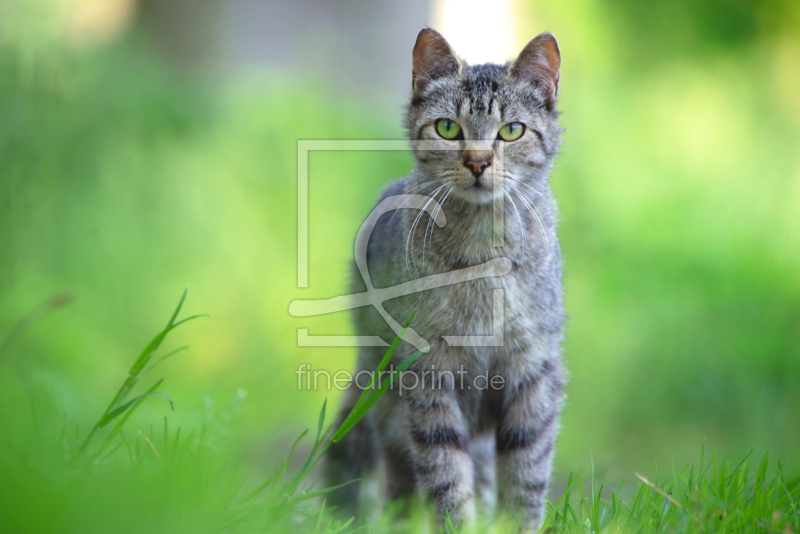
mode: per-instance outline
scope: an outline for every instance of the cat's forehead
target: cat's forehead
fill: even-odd
[[[507,75],[508,65],[483,64],[474,66],[466,65],[460,77],[443,80],[431,87],[432,90],[416,103],[424,114],[456,118],[481,118],[502,120],[514,115],[517,120],[539,108],[539,102],[526,97],[521,93],[517,83]]]

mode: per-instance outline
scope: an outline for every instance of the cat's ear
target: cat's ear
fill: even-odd
[[[412,87],[415,93],[421,91],[428,84],[434,80],[444,77],[458,75],[461,69],[461,63],[444,37],[433,29],[425,28],[419,32],[414,48],[412,57],[413,61],[412,74]]]
[[[551,33],[542,33],[529,42],[510,67],[510,74],[519,79],[525,80],[541,87],[550,103],[554,103],[558,90],[559,77],[561,58],[556,38]]]

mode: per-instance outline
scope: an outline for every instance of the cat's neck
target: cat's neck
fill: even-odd
[[[547,184],[527,184],[523,186],[515,183],[513,188],[506,188],[506,193],[489,202],[479,203],[454,190],[447,194],[447,187],[433,194],[438,186],[423,188],[419,193],[433,198],[442,208],[432,205],[432,209],[441,209],[446,218],[446,226],[434,229],[427,236],[428,243],[444,254],[452,254],[471,264],[480,263],[499,256],[508,256],[517,261],[524,261],[523,256],[538,255],[536,249],[545,247],[548,242],[555,240],[556,222],[556,209]],[[412,223],[417,217],[411,217],[408,222]],[[428,220],[423,216],[421,220]]]

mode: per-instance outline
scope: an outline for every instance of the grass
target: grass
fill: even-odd
[[[728,460],[718,460],[716,450],[707,463],[704,443],[698,465],[687,465],[678,471],[674,463],[667,479],[660,480],[657,467],[653,481],[634,472],[640,486],[623,501],[625,479],[615,489],[604,494],[604,485],[595,479],[593,466],[588,491],[585,495],[580,473],[573,489],[573,478],[570,474],[567,491],[552,508],[544,527],[557,532],[662,532],[685,533],[708,532],[797,532],[800,528],[800,515],[798,511],[800,496],[800,476],[786,478],[779,462],[776,470],[768,478],[769,456],[767,452],[756,466],[754,479],[748,462],[750,453],[732,469]],[[576,491],[581,498],[576,501],[569,499]]]
[[[392,383],[422,352],[410,356],[374,391],[367,390],[338,429],[325,428],[326,402],[320,412],[315,439],[305,460],[297,470],[289,470],[295,451],[307,432],[303,432],[294,442],[291,452],[274,474],[253,488],[246,489],[250,479],[240,476],[236,465],[232,470],[224,469],[225,459],[210,452],[214,449],[205,425],[196,433],[181,437],[181,427],[171,434],[166,416],[161,433],[136,431],[136,436],[127,435],[123,429],[127,421],[150,396],[162,396],[173,408],[173,400],[159,389],[164,379],[156,380],[144,393],[128,398],[143,376],[188,346],[169,351],[153,361],[160,346],[170,332],[187,322],[205,315],[194,315],[177,320],[186,297],[185,290],[165,328],[154,337],[135,360],[118,392],[84,438],[78,425],[70,436],[65,421],[56,441],[52,432],[43,434],[33,411],[35,434],[22,441],[10,432],[4,436],[8,447],[0,457],[0,482],[9,501],[23,504],[22,508],[4,507],[0,517],[0,525],[21,527],[26,522],[33,532],[42,530],[19,516],[20,508],[36,518],[48,517],[48,510],[61,508],[63,504],[76,489],[90,499],[76,510],[73,526],[88,523],[82,515],[93,516],[97,511],[90,503],[111,496],[115,504],[128,503],[124,511],[133,515],[142,478],[160,490],[186,492],[189,506],[178,496],[184,507],[176,507],[170,514],[179,517],[180,531],[232,532],[236,531],[287,532],[306,527],[309,532],[337,533],[349,528],[352,521],[341,522],[327,517],[323,500],[318,512],[310,503],[337,488],[316,489],[304,482],[330,446],[355,426]],[[116,423],[99,446],[93,447],[93,439],[105,426]],[[400,340],[398,336],[387,353],[378,371],[383,371]],[[212,477],[202,477],[199,487],[193,470],[212,472]],[[195,523],[196,517],[186,516],[203,506],[202,522]],[[56,520],[47,528],[60,530],[67,526]],[[43,491],[50,493],[51,501],[34,498]],[[163,531],[175,531],[175,523],[162,523]]]
[[[186,291],[165,327],[155,336],[135,360],[116,396],[84,437],[81,432],[82,423],[68,430],[66,413],[58,430],[57,420],[39,412],[32,397],[27,432],[11,430],[4,416],[3,448],[0,457],[0,524],[6,532],[78,531],[85,532],[202,532],[332,533],[361,531],[380,532],[418,532],[429,524],[423,512],[401,521],[390,512],[361,527],[336,519],[325,505],[325,495],[338,488],[316,488],[310,475],[331,444],[354,427],[391,384],[396,375],[421,354],[410,356],[378,389],[367,388],[350,414],[336,430],[325,427],[327,401],[321,406],[314,440],[299,468],[293,459],[308,431],[296,438],[290,452],[271,476],[261,481],[247,474],[247,463],[226,455],[223,441],[235,438],[222,432],[225,417],[211,417],[187,434],[182,428],[170,429],[167,417],[147,430],[130,431],[130,418],[150,396],[161,395],[173,406],[173,400],[159,389],[164,379],[157,380],[142,393],[129,398],[144,375],[187,347],[167,351],[156,359],[161,344],[175,328],[202,315],[177,320],[186,296]],[[592,455],[588,482],[583,472],[569,476],[566,491],[551,505],[542,529],[546,532],[664,532],[687,533],[726,532],[800,532],[800,477],[785,475],[779,462],[770,470],[768,452],[755,464],[749,455],[734,465],[713,451],[708,459],[703,445],[699,463],[677,469],[674,463],[665,479],[657,468],[650,479],[635,472],[637,487],[626,491],[626,479],[610,490],[596,479]],[[514,532],[514,521],[495,521],[477,532]],[[399,336],[388,350],[376,374],[384,369],[400,340]],[[114,425],[98,446],[94,440],[114,421]],[[83,420],[83,414],[72,414],[74,420]]]

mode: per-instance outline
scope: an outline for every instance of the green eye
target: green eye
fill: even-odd
[[[514,141],[520,138],[523,134],[525,130],[525,126],[521,123],[517,122],[513,122],[505,125],[499,130],[498,137],[505,141]]]
[[[450,119],[438,119],[435,125],[437,133],[444,139],[452,140],[458,138],[461,133],[461,127],[457,123]]]

